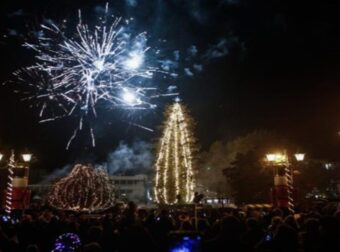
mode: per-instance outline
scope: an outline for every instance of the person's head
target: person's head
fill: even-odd
[[[188,221],[183,221],[181,224],[181,229],[184,230],[192,230],[193,227],[192,226],[190,222]]]
[[[162,211],[161,209],[160,216],[163,217],[167,217],[169,214],[168,210],[164,209]]]
[[[277,231],[275,235],[274,234],[274,239],[275,241],[279,247],[284,249],[284,251],[296,251],[296,250],[298,246],[298,232],[288,225],[284,224],[281,224],[277,229]]]
[[[255,229],[259,227],[258,222],[255,218],[248,218],[246,221],[246,225],[248,230]]]
[[[295,219],[292,215],[290,215],[286,217],[284,221],[284,223],[290,226],[296,230],[298,229],[298,225]]]
[[[340,220],[340,210],[338,210],[334,213],[334,217],[335,217]]]
[[[138,209],[137,213],[138,217],[142,219],[146,218],[147,214],[147,211],[144,209]]]
[[[236,237],[240,235],[242,228],[241,222],[235,217],[233,216],[227,216],[222,219],[220,223],[221,230],[221,234],[226,235],[232,237]]]
[[[137,210],[137,206],[136,203],[135,203],[132,201],[131,200],[128,204],[128,209],[131,211],[135,212]]]
[[[8,226],[6,232],[9,237],[13,237],[17,235],[17,231],[15,227],[13,225],[9,225],[11,226]]]
[[[270,227],[271,229],[275,229],[281,224],[282,224],[283,221],[281,217],[280,216],[276,216],[272,218]]]
[[[32,222],[32,216],[28,214],[24,214],[22,217],[22,222]]]
[[[272,216],[276,216],[283,217],[284,213],[283,212],[280,208],[276,208],[272,210]]]
[[[100,244],[99,244],[95,242],[91,242],[93,243],[89,243],[83,246],[83,252],[102,252],[102,248],[101,248]]]
[[[103,231],[101,227],[99,226],[93,226],[89,228],[88,232],[88,236],[91,241],[94,241],[99,242],[102,236]]]
[[[305,228],[306,232],[313,233],[317,233],[319,230],[319,220],[315,218],[310,218],[305,221]]]
[[[39,247],[35,244],[31,244],[26,247],[26,252],[40,252],[40,251]]]
[[[207,221],[203,219],[199,219],[198,222],[198,229],[201,231],[206,231],[204,230],[208,229],[209,225]]]
[[[339,232],[340,228],[340,222],[336,217],[332,216],[326,216],[320,219],[320,231],[324,234],[334,234]]]

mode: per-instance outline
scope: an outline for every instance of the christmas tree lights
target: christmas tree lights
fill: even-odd
[[[179,100],[169,107],[167,111],[168,117],[165,123],[164,128],[163,135],[159,143],[159,149],[157,159],[155,165],[156,170],[155,187],[155,198],[157,203],[163,204],[186,203],[192,202],[195,188],[194,167],[194,159],[193,155],[194,151],[194,139],[190,129],[192,124],[192,120]]]

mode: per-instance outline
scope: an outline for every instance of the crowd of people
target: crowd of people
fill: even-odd
[[[125,208],[117,207],[100,214],[89,214],[55,210],[42,206],[34,206],[26,211],[10,218],[3,214],[0,223],[0,252],[7,252],[78,251],[86,252],[113,251],[162,251],[180,252],[199,251],[216,252],[220,251],[271,252],[295,252],[340,251],[340,208],[336,204],[313,207],[307,210],[302,210],[294,214],[290,214],[283,210],[275,208],[271,209],[253,208],[242,209],[222,208],[218,209],[208,208],[201,208],[195,211],[189,207],[146,209],[138,208],[136,204],[130,202]],[[69,248],[66,241],[65,246],[56,248],[56,239],[65,233],[72,233],[78,236],[81,244]],[[175,247],[183,237],[196,237],[198,245],[193,248]]]

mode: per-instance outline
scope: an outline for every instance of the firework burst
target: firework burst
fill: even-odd
[[[75,31],[70,37],[62,27],[66,25],[59,26],[50,21],[46,24],[42,24],[35,42],[25,42],[24,46],[34,51],[36,62],[32,65],[14,72],[16,79],[21,83],[25,84],[27,88],[23,88],[24,100],[30,100],[39,110],[40,122],[53,121],[64,117],[73,116],[77,117],[79,122],[65,148],[69,148],[72,141],[83,126],[83,121],[87,118],[96,118],[98,108],[102,102],[108,103],[110,108],[135,109],[151,109],[157,106],[151,103],[152,98],[161,96],[155,87],[149,86],[145,80],[152,78],[155,72],[161,72],[158,68],[147,65],[147,53],[150,48],[146,46],[147,42],[147,33],[143,32],[134,36],[128,32],[131,19],[127,20],[109,15],[107,4],[104,17],[100,18],[98,24],[92,27],[82,21],[81,13],[79,10],[79,21],[75,28]],[[93,129],[90,125],[90,131],[93,147],[95,143]]]

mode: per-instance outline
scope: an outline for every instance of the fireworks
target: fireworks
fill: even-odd
[[[73,169],[70,174],[56,183],[51,190],[48,201],[50,205],[58,209],[78,211],[94,212],[107,209],[113,206],[114,202],[114,187],[107,174],[104,170],[98,168],[94,169],[91,167],[78,164]]]
[[[86,121],[88,123],[97,117],[97,107],[106,108],[137,109],[151,109],[157,106],[151,103],[152,98],[162,96],[155,87],[150,86],[145,79],[151,79],[155,72],[161,72],[158,68],[148,65],[147,54],[150,48],[146,46],[147,42],[147,35],[145,31],[134,36],[129,33],[129,25],[131,21],[109,15],[107,4],[105,14],[93,28],[82,21],[81,13],[79,10],[79,21],[76,27],[74,34],[70,35],[66,31],[66,23],[59,26],[50,21],[46,24],[42,24],[35,42],[26,42],[24,46],[34,51],[37,63],[14,72],[17,81],[25,86],[19,90],[25,95],[24,100],[32,101],[32,106],[36,106],[39,110],[40,122],[46,122],[70,116],[77,117],[79,123],[67,144],[67,149]],[[93,129],[89,124],[93,147],[95,144]]]
[[[176,102],[168,110],[169,115],[164,128],[163,136],[160,141],[159,151],[155,166],[156,166],[156,177],[155,196],[158,203],[170,204],[183,202],[188,203],[192,201],[194,194],[195,183],[193,167],[193,138],[189,130],[190,118],[186,113],[180,102]]]

